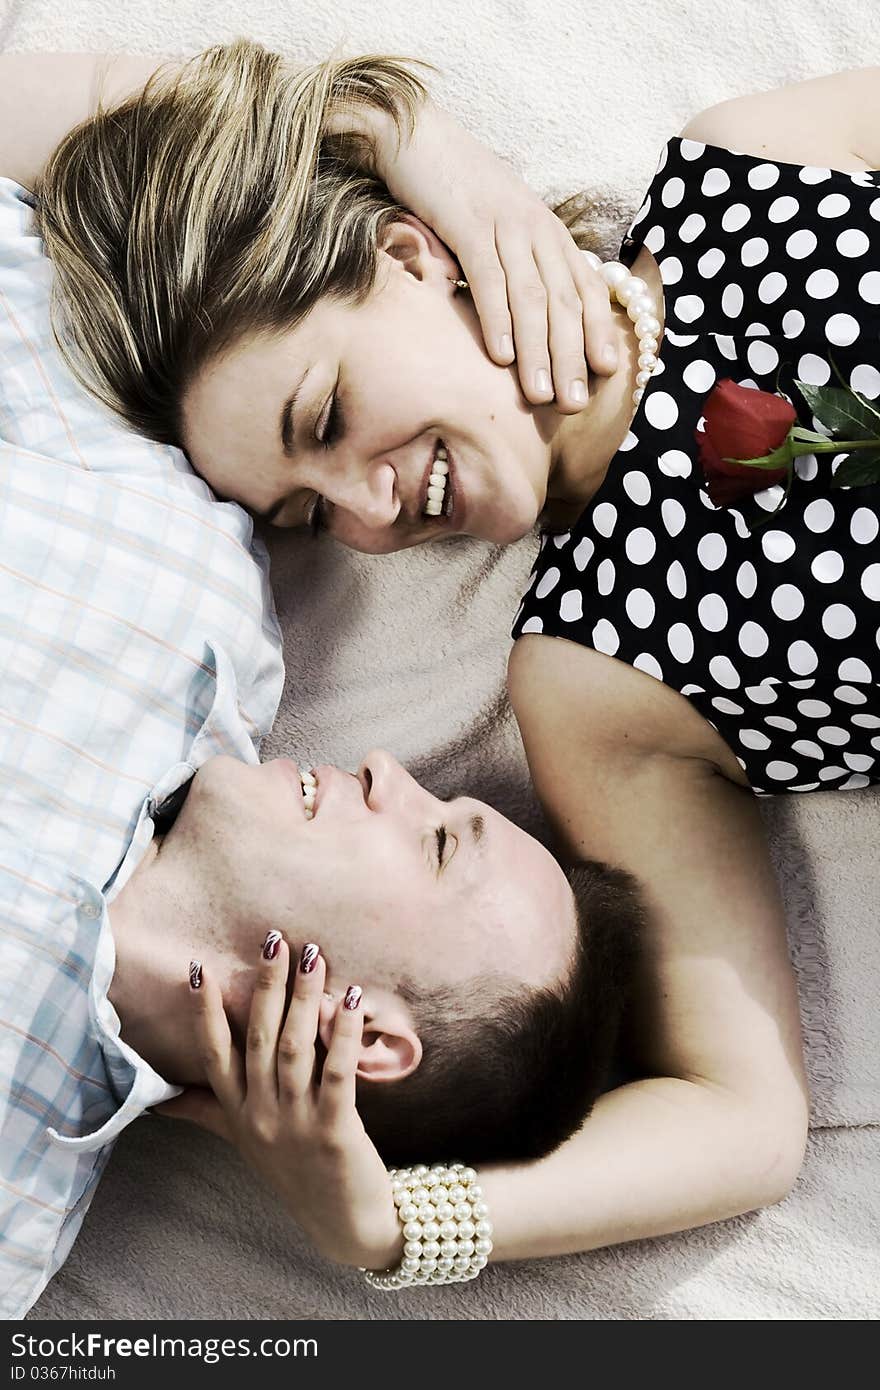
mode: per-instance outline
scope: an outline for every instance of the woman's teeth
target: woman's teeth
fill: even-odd
[[[305,817],[308,821],[313,818],[317,784],[315,776],[310,769],[304,769],[300,773],[305,811]]]
[[[443,510],[449,470],[447,450],[441,444],[437,450],[429,480],[424,515],[433,517],[441,515]]]

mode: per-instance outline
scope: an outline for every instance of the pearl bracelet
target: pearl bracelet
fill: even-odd
[[[445,1284],[474,1279],[487,1263],[492,1249],[492,1227],[475,1170],[458,1163],[389,1170],[393,1196],[405,1239],[404,1255],[397,1268],[380,1272],[362,1269],[368,1283],[374,1288],[390,1290],[416,1285]]]

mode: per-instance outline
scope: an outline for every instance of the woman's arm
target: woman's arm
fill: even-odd
[[[726,1218],[779,1200],[791,1189],[802,1160],[808,1117],[796,993],[787,952],[781,908],[753,795],[719,774],[701,748],[717,736],[680,696],[620,663],[558,639],[528,637],[517,642],[511,662],[511,692],[539,794],[570,853],[619,864],[640,879],[649,909],[640,992],[636,1060],[646,1077],[603,1096],[578,1134],[542,1161],[482,1168],[479,1175],[494,1225],[494,1259],[549,1256],[662,1234]],[[257,1162],[254,1136],[236,1117],[246,1112],[191,1092],[162,1108],[232,1138],[285,1198],[285,1205],[325,1254],[342,1262],[378,1268],[396,1265],[403,1245],[379,1162],[354,1109],[354,1076],[352,1068],[332,1139],[320,1121],[279,1121]],[[213,1026],[223,1033],[223,1056],[230,1056],[228,1029],[216,1008]],[[302,1038],[315,1030],[306,1016]],[[320,1098],[308,1099],[320,1117]]]
[[[773,160],[851,170],[880,168],[880,67],[852,70],[722,102],[692,118],[683,132],[685,137]]]
[[[783,917],[755,798],[720,774],[706,753],[717,736],[680,696],[619,663],[559,639],[528,637],[517,642],[511,661],[511,693],[538,793],[570,853],[621,865],[640,880],[648,907],[637,1060],[649,1077],[604,1096],[578,1135],[542,1162],[483,1171],[480,1176],[495,1225],[495,1258],[519,1258],[572,1251],[677,1230],[730,1216],[781,1199],[795,1180],[805,1144],[808,1100],[802,1062],[796,991],[786,945]]]
[[[479,1179],[494,1225],[492,1260],[536,1258],[576,1252],[678,1232],[728,1218],[778,1202],[790,1192],[803,1158],[802,1123],[792,1124],[785,1134],[785,1118],[701,1078],[660,1077],[617,1088],[600,1098],[582,1130],[546,1160],[479,1171]]]
[[[589,369],[606,376],[616,367],[608,290],[577,249],[568,231],[546,206],[505,164],[430,100],[422,105],[414,130],[400,133],[390,114],[364,106],[346,111],[333,121],[334,129],[366,135],[379,175],[397,198],[436,230],[457,255],[477,308],[488,352],[500,366],[516,362],[524,395],[534,404],[554,399],[560,411],[576,413],[587,404]],[[138,92],[159,67],[177,60],[128,55],[0,54],[0,173],[31,189],[51,153],[70,130],[96,113],[99,100],[108,107]]]

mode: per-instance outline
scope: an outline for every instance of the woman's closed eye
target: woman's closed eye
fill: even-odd
[[[316,437],[319,443],[323,448],[328,449],[338,442],[344,432],[344,419],[339,392],[335,391],[322,412],[316,430]]]
[[[344,422],[339,393],[335,390],[321,414],[315,429],[315,438],[322,448],[329,449],[341,438],[344,431]],[[320,494],[316,494],[306,516],[306,523],[311,535],[315,537],[327,529],[326,502]]]
[[[316,538],[321,532],[327,530],[326,507],[326,501],[320,494],[316,494],[306,514],[306,524],[312,538]]]

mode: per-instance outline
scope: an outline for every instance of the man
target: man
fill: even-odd
[[[147,1108],[207,1079],[182,986],[193,952],[221,987],[232,1026],[244,1035],[263,939],[318,937],[330,971],[324,982],[333,1015],[354,975],[363,983],[364,1075],[390,1095],[375,1124],[391,1140],[395,1134],[393,1082],[428,1075],[401,1129],[428,1152],[473,1137],[475,1149],[505,1155],[545,1150],[572,1131],[602,1080],[590,1045],[596,1014],[589,1008],[589,971],[566,878],[543,848],[480,802],[442,803],[417,786],[388,755],[372,755],[357,778],[330,767],[320,769],[312,817],[294,763],[257,764],[255,744],[271,719],[283,682],[278,643],[262,616],[264,573],[245,548],[249,523],[237,509],[218,506],[166,453],[107,435],[135,473],[112,472],[112,456],[93,446],[80,466],[4,442],[0,523],[3,629],[0,698],[4,775],[0,811],[0,922],[4,957],[3,1070],[7,1099],[2,1151],[3,1233],[0,1249],[0,1306],[8,1317],[25,1311],[69,1250],[117,1133]],[[546,1000],[559,996],[557,1028],[581,1067],[548,1101],[555,1049],[541,1061],[538,1042],[553,1027]],[[68,391],[52,451],[78,453],[79,420]],[[434,1092],[458,1076],[473,1094],[438,1123]],[[48,341],[21,340],[21,376],[34,365],[54,373]],[[502,1015],[509,1000],[516,1011],[499,1038],[471,1023],[488,1008]],[[540,1055],[526,1076],[515,1046],[519,1036]],[[27,209],[5,195],[0,218],[22,217]],[[508,1082],[496,1093],[499,1069],[509,1055]],[[452,995],[451,1034],[439,1016]],[[532,990],[537,1003],[534,1018],[521,1006]]]
[[[255,761],[258,741],[271,725],[282,689],[283,669],[264,568],[250,548],[251,524],[237,509],[218,506],[177,456],[116,430],[70,380],[53,349],[48,311],[49,272],[39,241],[30,232],[31,210],[14,184],[0,185],[0,354],[3,360],[0,447],[0,894],[3,956],[2,1073],[6,1099],[2,1151],[3,1237],[0,1246],[0,1306],[8,1317],[25,1310],[66,1255],[85,1212],[116,1133],[146,1107],[173,1094],[173,1089],[119,1038],[119,1020],[106,995],[116,957],[105,898],[123,884],[144,852],[155,805],[202,761],[219,752]]]
[[[355,974],[362,990],[364,1075],[405,1083],[433,1072],[441,1084],[464,1025],[511,1001],[513,1027],[530,1036],[537,1063],[524,1090],[518,1064],[494,1124],[484,1103],[493,1076],[477,1078],[470,1109],[473,1123],[527,1151],[543,1151],[572,1129],[600,1083],[601,1058],[585,1084],[556,1088],[552,1105],[535,1035],[546,1035],[548,999],[575,1058],[591,1050],[591,1011],[583,1007],[592,975],[569,885],[550,855],[485,806],[440,803],[415,786],[389,757],[369,758],[358,781],[331,768],[320,770],[315,816],[306,819],[300,782],[291,764],[258,765],[257,750],[276,713],[284,675],[263,555],[244,512],[216,501],[179,454],[126,434],[73,384],[54,349],[49,317],[50,269],[32,229],[32,207],[22,187],[0,179],[0,882],[0,1033],[4,1107],[1,1166],[0,1309],[8,1317],[24,1313],[69,1252],[119,1130],[145,1110],[206,1079],[190,1014],[178,1004],[188,960],[198,951],[211,981],[222,986],[233,1028],[243,1033],[266,933],[302,945],[318,923],[327,996],[337,1008]],[[430,1145],[454,1138],[462,1107],[446,1104],[448,1124],[412,1131]],[[536,1106],[536,1126],[517,1137],[504,1108]],[[390,1144],[395,1133],[394,1107],[378,1102],[375,1131]],[[504,1026],[496,1029],[495,1058],[511,1046]],[[433,1108],[426,1092],[414,1107],[430,1119]],[[494,1030],[475,1031],[479,1052]]]
[[[332,1048],[354,973],[360,977],[359,1029],[348,1029],[350,1075],[359,1072],[361,1109],[386,1151],[401,1131],[401,1100],[428,1070],[429,1012],[448,1006],[435,1072],[445,1087],[446,1128],[408,1129],[407,1140],[432,1146],[469,1133],[457,1123],[464,1090],[502,1005],[528,1039],[491,1097],[492,1066],[469,1098],[471,1129],[489,1155],[540,1154],[571,1131],[595,1090],[619,1001],[606,1012],[572,901],[553,862],[489,811],[469,803],[437,804],[387,759],[368,758],[357,781],[320,768],[314,822],[306,819],[294,768],[256,766],[256,742],[271,720],[282,681],[274,627],[262,628],[263,574],[246,551],[249,525],[234,508],[217,507],[174,455],[114,434],[70,388],[53,358],[46,325],[46,274],[19,190],[6,189],[10,243],[0,240],[16,303],[6,303],[4,392],[3,653],[4,802],[0,806],[0,868],[5,950],[4,1069],[9,1092],[2,1178],[9,1205],[0,1257],[6,1308],[26,1309],[70,1248],[116,1133],[146,1108],[174,1094],[170,1081],[211,1083],[225,1107],[225,1129],[259,1165],[287,1199],[296,1152],[285,1129],[235,1123],[236,1094],[222,1074],[222,1038],[204,1025],[225,1004],[239,1043],[256,982],[247,1040],[247,1086],[274,1068],[289,942],[299,951],[321,938],[310,1000],[321,1041]],[[665,1052],[663,1024],[654,1033],[661,1077],[610,1093],[595,1118],[545,1163],[490,1171],[489,1192],[501,1256],[543,1254],[673,1229],[775,1199],[789,1182],[793,1162],[769,1120],[774,1086],[738,1086],[734,1070],[696,1074],[692,1037]],[[377,1222],[321,1244],[327,1253],[378,1267],[398,1259],[400,1235],[390,1202]],[[601,947],[622,940],[635,915],[628,885],[606,875],[587,937]],[[550,803],[575,805],[574,825],[589,824],[589,768],[557,767]],[[295,1213],[309,1190],[325,1194],[321,1219],[345,1214],[345,1185],[328,1181],[326,1145],[315,1181],[297,1164]],[[653,974],[689,998],[688,943],[671,930]],[[192,976],[212,1008],[186,1014],[182,947],[204,958]],[[541,684],[517,708],[557,718]],[[547,1038],[546,1002],[555,994],[568,1023]],[[725,1025],[725,1043],[751,1021],[739,998]],[[477,1042],[457,1072],[446,1066],[464,1032]],[[709,984],[719,1007],[728,992],[723,968]],[[21,309],[36,310],[37,334],[22,333]],[[304,965],[296,976],[300,1007],[308,1002]],[[412,904],[431,933],[411,933]],[[717,1152],[729,1158],[719,1173],[704,1155]],[[436,1111],[430,1090],[421,1096],[421,1115]],[[341,1177],[361,1176],[342,1156]],[[752,951],[744,977],[762,968]],[[527,998],[528,1020],[510,993]]]

